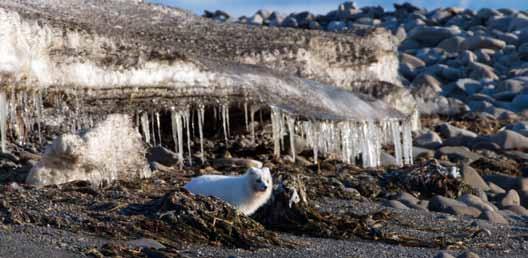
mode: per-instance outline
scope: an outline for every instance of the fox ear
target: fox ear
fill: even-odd
[[[262,171],[267,174],[271,175],[270,169],[266,167],[264,167],[263,169],[262,167]]]
[[[252,175],[256,175],[258,174],[258,170],[254,168],[249,168],[247,171],[247,173]]]

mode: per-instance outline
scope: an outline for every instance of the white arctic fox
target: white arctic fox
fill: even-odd
[[[272,180],[269,168],[249,168],[246,173],[240,176],[206,175],[194,178],[183,187],[192,193],[205,196],[213,196],[225,201],[241,212],[246,215],[251,215],[270,198],[272,190]]]

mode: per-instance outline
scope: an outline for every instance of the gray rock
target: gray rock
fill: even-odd
[[[316,19],[315,15],[307,11],[303,11],[295,14],[293,16],[296,20],[298,24],[299,27],[304,28],[308,28],[309,24]]]
[[[333,21],[328,24],[327,29],[329,31],[335,32],[339,32],[343,31],[347,29],[346,23],[341,21]]]
[[[494,211],[488,210],[484,210],[486,211],[483,211],[479,218],[482,219],[489,221],[490,223],[499,224],[509,224],[508,220],[501,215],[500,213]]]
[[[493,206],[484,201],[480,198],[474,195],[470,194],[464,194],[458,198],[458,201],[462,202],[468,206],[476,208],[482,211],[496,211]]]
[[[416,53],[416,56],[422,60],[428,65],[433,65],[447,58],[447,53],[444,51],[438,48],[421,48],[423,49],[419,49]]]
[[[454,215],[465,215],[473,217],[477,217],[480,215],[481,211],[475,208],[466,206],[465,204],[456,200],[438,195],[431,199],[428,206],[429,210],[448,213]]]
[[[391,155],[385,152],[382,152],[381,155],[381,166],[385,167],[390,166],[400,166],[400,165],[394,156]]]
[[[415,161],[418,157],[422,157],[433,158],[434,156],[434,151],[427,149],[422,148],[414,146],[413,147],[413,158]]]
[[[402,51],[412,50],[417,49],[421,47],[421,44],[418,42],[414,40],[408,38],[401,42],[401,43],[399,47],[399,50]]]
[[[262,9],[261,9],[256,12],[256,14],[257,14],[263,18],[264,20],[268,20],[272,14],[272,12],[268,10]]]
[[[449,138],[459,136],[464,136],[473,138],[477,137],[477,134],[468,130],[456,127],[451,125],[447,123],[443,123],[435,127],[435,130],[444,138]]]
[[[408,34],[408,38],[414,40],[423,44],[426,46],[435,46],[443,40],[451,37],[455,36],[461,32],[458,27],[449,27],[423,26],[419,26],[412,29]]]
[[[248,20],[248,24],[259,26],[263,25],[264,19],[261,15],[257,13]]]
[[[418,204],[418,203],[420,200],[414,196],[406,192],[401,192],[397,194],[395,198],[399,201],[403,203],[408,206],[410,205],[408,204],[414,205]]]
[[[466,147],[458,146],[445,146],[437,150],[437,155],[439,156],[446,155],[451,161],[455,162],[462,161],[471,163],[472,162],[477,160],[481,158],[481,155],[478,154],[473,152]]]
[[[416,18],[412,19],[406,19],[405,23],[403,25],[406,31],[408,31],[408,32],[419,26],[425,26],[426,24],[426,22],[421,18]]]
[[[145,238],[141,238],[139,239],[126,241],[127,246],[143,248],[160,249],[166,248],[164,245],[153,239]]]
[[[491,49],[478,49],[474,51],[477,56],[477,60],[478,62],[490,65],[491,64],[493,60],[492,58],[496,55],[496,51]]]
[[[488,25],[487,25],[489,29],[494,29],[505,32],[509,31],[509,26],[513,18],[514,17],[506,16],[496,16],[488,19]]]
[[[321,25],[316,21],[312,21],[308,24],[308,28],[312,30],[319,30],[321,29]]]
[[[468,50],[465,50],[460,54],[458,58],[461,62],[463,65],[467,65],[476,61],[477,60],[477,56],[472,52]]]
[[[505,208],[509,206],[518,205],[520,205],[520,197],[516,190],[512,189],[511,188],[501,200],[499,204],[500,204],[500,207]]]
[[[488,136],[480,136],[479,139],[481,141],[486,141],[497,144],[501,149],[507,150],[516,149],[521,150],[528,149],[528,138],[516,132],[509,130],[504,130],[499,132],[494,135]]]
[[[492,32],[494,36],[498,39],[503,41],[506,42],[507,45],[518,45],[519,43],[519,36],[516,35],[512,33],[506,33],[501,31],[495,30],[492,31]]]
[[[478,254],[468,251],[465,252],[460,255],[456,257],[458,258],[480,258]]]
[[[528,209],[524,208],[523,206],[517,205],[510,205],[503,208],[509,210],[518,215],[524,216],[528,216]]]
[[[400,62],[407,64],[412,67],[416,69],[417,68],[421,68],[425,66],[426,64],[425,62],[418,58],[409,54],[403,53],[401,53],[400,56]]]
[[[484,191],[488,191],[491,189],[488,185],[476,170],[475,170],[470,166],[466,164],[461,168],[463,182],[467,184],[473,188],[476,189]]]
[[[423,69],[422,73],[425,74],[430,74],[444,79],[448,81],[453,81],[463,76],[463,70],[461,69],[456,68],[443,64],[436,64]]]
[[[389,200],[385,202],[385,204],[386,206],[391,207],[397,209],[402,209],[407,210],[410,208],[408,207],[402,203],[396,200]]]
[[[527,17],[517,16],[512,19],[509,25],[508,31],[514,31],[523,29],[528,28],[528,19]]]
[[[443,40],[439,43],[437,47],[445,50],[445,51],[454,53],[458,51],[462,48],[462,42],[464,42],[464,38],[459,36],[455,36],[455,37],[448,38]]]
[[[464,50],[472,50],[485,48],[488,49],[501,49],[505,47],[507,43],[501,40],[490,37],[476,36],[472,36],[474,37],[469,37],[464,40],[461,44],[461,49]]]
[[[483,112],[488,109],[493,107],[495,106],[491,103],[487,101],[470,101],[468,104],[468,105],[473,112]]]
[[[296,28],[298,27],[298,23],[296,19],[295,18],[290,16],[290,17],[285,18],[282,23],[281,26],[286,27]]]
[[[487,184],[492,183],[498,186],[503,189],[509,189],[516,188],[517,186],[518,181],[517,177],[503,174],[495,173],[494,173],[487,175],[483,176],[484,180],[488,182],[489,183]]]
[[[413,88],[413,95],[421,98],[428,99],[432,98],[442,91],[441,85],[440,81],[439,81],[433,76],[425,74],[426,75],[420,75],[414,79],[411,85]]]
[[[489,191],[493,193],[500,194],[504,194],[507,192],[504,189],[497,185],[491,182],[488,183],[490,189]]]
[[[421,147],[432,149],[436,149],[442,145],[442,140],[440,136],[436,133],[431,131],[427,131],[422,134],[418,135],[414,140],[415,145]]]
[[[518,48],[518,53],[519,57],[523,60],[528,61],[528,42],[523,44]]]
[[[277,12],[273,12],[268,18],[268,20],[269,26],[274,27],[276,27],[283,26],[283,22],[285,19],[285,17]]]
[[[440,252],[436,254],[433,258],[456,258],[447,252],[445,251],[444,251],[440,251]]]
[[[469,68],[470,72],[469,77],[474,79],[477,80],[487,79],[492,80],[496,80],[500,78],[498,76],[495,72],[494,68],[490,66],[477,62],[473,62],[469,64]]]
[[[427,115],[460,115],[465,113],[470,110],[466,104],[460,100],[452,98],[447,98],[443,96],[436,96],[438,97],[423,99],[425,98],[417,98],[416,101],[418,110],[420,114]]]
[[[473,207],[461,206],[449,206],[444,212],[454,215],[461,216],[468,216],[473,217],[475,218],[480,216],[481,212],[480,210]]]
[[[445,87],[444,86],[443,93],[444,96],[453,97],[460,99],[465,99],[481,90],[483,86],[482,86],[480,82],[472,79],[466,78],[462,79],[460,79],[453,83],[451,83]]]
[[[151,162],[156,162],[169,167],[176,165],[179,163],[178,158],[178,154],[175,153],[163,147],[159,146],[152,148],[149,152],[147,156],[148,161]]]
[[[518,111],[523,111],[528,109],[528,94],[522,94],[515,96],[516,97],[512,100],[512,104],[511,105],[513,110]]]

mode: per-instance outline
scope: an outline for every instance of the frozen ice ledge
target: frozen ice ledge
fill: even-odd
[[[82,0],[2,0],[0,5],[0,117],[2,148],[5,152],[6,135],[14,135],[19,143],[26,141],[28,130],[39,130],[43,116],[66,115],[73,118],[72,130],[93,126],[93,118],[111,113],[132,113],[140,118],[137,122],[147,140],[154,138],[150,124],[159,124],[158,112],[170,111],[176,150],[183,157],[185,132],[189,127],[189,112],[198,112],[198,123],[203,127],[203,106],[218,105],[222,107],[226,137],[229,131],[229,103],[243,103],[252,118],[255,109],[263,106],[270,107],[276,155],[280,155],[280,146],[285,137],[304,137],[314,150],[314,156],[333,153],[346,162],[354,163],[361,156],[363,166],[372,167],[380,165],[381,146],[387,143],[394,145],[396,159],[402,165],[412,163],[411,121],[413,112],[401,112],[382,101],[365,95],[352,93],[355,88],[361,88],[364,82],[370,85],[380,83],[398,85],[397,61],[392,37],[383,30],[362,31],[355,34],[338,34],[315,31],[254,27],[238,24],[220,24],[179,9],[131,1]]]

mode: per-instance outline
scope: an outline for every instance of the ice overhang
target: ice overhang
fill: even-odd
[[[54,92],[75,95],[79,100],[96,99],[114,101],[145,102],[156,97],[167,109],[213,99],[254,103],[271,107],[285,119],[294,119],[298,123],[293,129],[302,127],[300,121],[311,121],[319,124],[304,129],[321,136],[327,136],[340,143],[330,148],[325,140],[313,140],[313,147],[333,152],[340,151],[343,157],[363,153],[369,166],[379,165],[379,149],[386,140],[397,138],[398,158],[403,163],[411,163],[409,142],[401,142],[410,137],[409,118],[381,101],[368,100],[339,87],[360,80],[396,81],[393,47],[382,31],[367,31],[360,35],[344,35],[288,29],[250,27],[237,24],[221,24],[194,16],[182,10],[149,4],[94,0],[7,1],[0,2],[0,82],[5,98],[3,119],[29,109],[21,106],[30,103],[37,107],[37,100],[20,101],[19,92],[41,96]],[[360,137],[376,138],[364,148],[347,154],[344,146],[356,143]],[[273,118],[278,127],[277,137],[283,137],[287,125]],[[348,131],[361,129],[363,134],[347,135]]]

